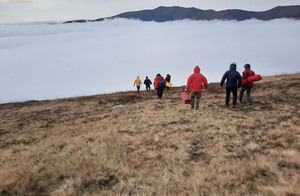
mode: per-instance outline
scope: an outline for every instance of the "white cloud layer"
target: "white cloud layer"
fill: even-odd
[[[243,72],[243,64],[250,63],[255,72],[264,76],[285,73],[300,72],[299,38],[300,30],[300,21],[290,20],[285,19],[269,21],[250,20],[241,22],[229,21],[180,21],[160,23],[117,19],[96,23],[74,24],[59,24],[55,25],[43,24],[20,24],[0,25],[0,103],[38,99],[49,99],[105,93],[130,90],[135,90],[133,83],[137,75],[144,79],[147,75],[152,81],[156,74],[160,73],[164,76],[169,73],[172,77],[172,83],[176,86],[185,85],[188,76],[193,73],[194,65],[199,65],[202,73],[206,76],[209,82],[218,82],[231,63],[236,62],[238,66],[238,71]]]

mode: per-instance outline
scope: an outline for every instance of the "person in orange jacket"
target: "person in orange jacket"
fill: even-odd
[[[139,93],[140,89],[140,86],[142,82],[141,81],[138,75],[134,83],[134,87],[136,84],[137,89],[137,93]]]
[[[157,93],[157,97],[158,99],[162,99],[163,91],[166,86],[166,82],[167,82],[159,73],[156,76],[155,80],[154,78],[154,88],[156,89]]]
[[[240,103],[242,103],[243,95],[246,90],[247,92],[247,104],[250,105],[251,103],[251,90],[253,86],[253,82],[249,82],[249,81],[244,85],[242,85],[242,88],[240,92],[239,97],[237,102]],[[244,67],[245,69],[243,73],[242,74],[242,79],[246,79],[251,76],[254,76],[255,74],[255,72],[250,69],[250,64],[245,64]]]
[[[191,100],[190,105],[191,103],[191,109],[197,108],[195,109],[198,110],[202,91],[204,83],[205,90],[208,86],[207,79],[200,73],[200,69],[197,65],[194,69],[194,74],[193,74],[188,78],[187,85],[185,91],[188,91],[189,88],[191,88],[191,92],[190,94]],[[196,97],[196,104],[194,107],[194,100]]]

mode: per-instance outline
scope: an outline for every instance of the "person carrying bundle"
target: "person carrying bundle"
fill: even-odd
[[[171,79],[171,77],[168,73],[166,77],[167,78],[165,78],[167,82],[166,84],[166,88],[168,91],[171,85],[170,81]]]
[[[246,90],[247,92],[246,91],[247,97],[247,104],[250,105],[251,103],[251,90],[253,86],[253,82],[249,81],[247,81],[247,83],[243,85],[242,84],[242,88],[239,95],[238,102],[238,103],[242,103],[243,95]],[[244,67],[245,69],[243,73],[242,72],[242,77],[243,81],[245,79],[247,80],[248,77],[256,75],[255,74],[255,72],[250,69],[250,64],[245,64]]]

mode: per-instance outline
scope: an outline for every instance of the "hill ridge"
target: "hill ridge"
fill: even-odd
[[[293,6],[278,6],[273,8],[269,10],[256,12],[254,11],[247,11],[239,9],[229,9],[225,10],[217,11],[211,9],[207,10],[204,10],[193,7],[187,8],[178,6],[174,6],[170,7],[162,6],[152,9],[138,11],[134,11],[122,13],[111,17],[100,18],[93,20],[74,20],[63,22],[68,23],[96,22],[103,21],[106,19],[124,18],[129,19],[137,19],[143,21],[148,21],[163,22],[170,21],[187,19],[194,20],[234,20],[241,21],[250,19],[267,20],[277,19],[281,18],[285,18],[300,19],[300,5],[295,5]]]

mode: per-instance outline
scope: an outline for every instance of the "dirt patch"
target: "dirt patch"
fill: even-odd
[[[189,154],[189,158],[187,162],[200,162],[201,165],[207,165],[209,164],[211,159],[210,155],[204,152],[198,152],[190,151]]]

